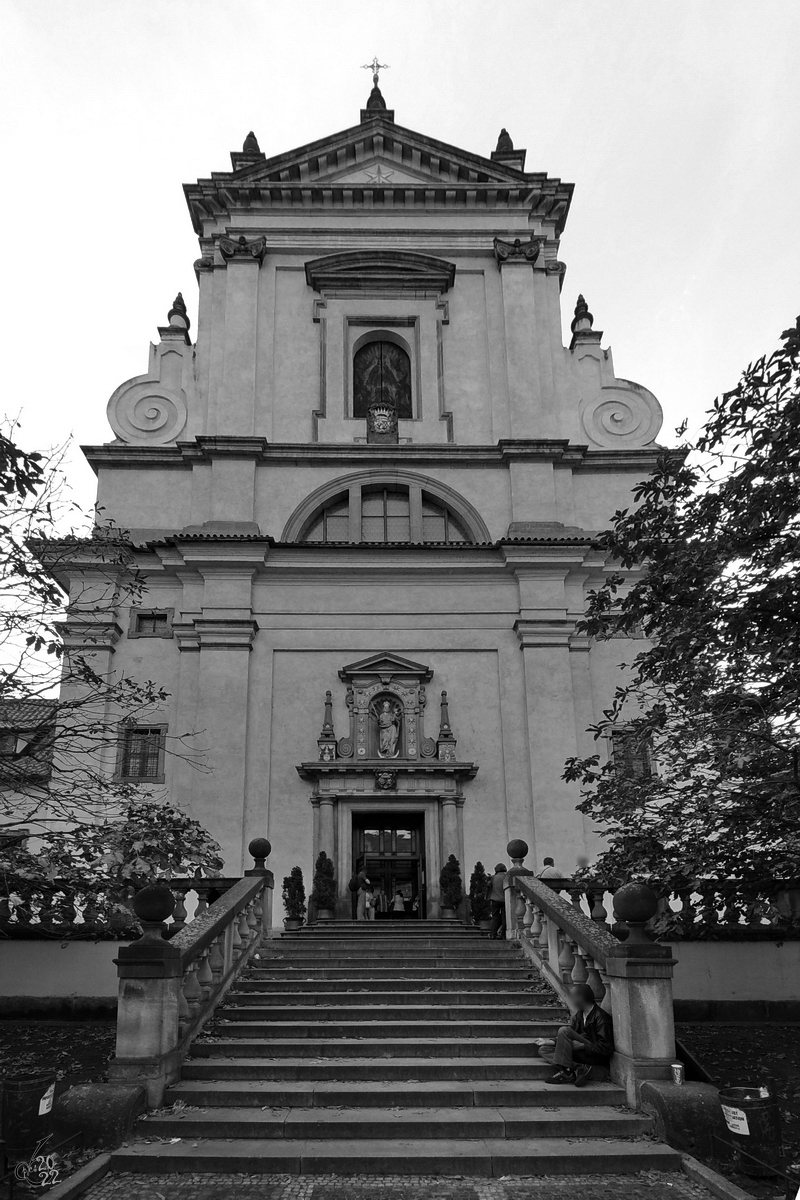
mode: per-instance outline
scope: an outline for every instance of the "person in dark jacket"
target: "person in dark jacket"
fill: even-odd
[[[489,883],[488,894],[491,905],[492,922],[489,937],[494,938],[504,938],[506,933],[505,900],[504,883],[507,871],[505,864],[496,864],[495,873]]]
[[[577,1009],[569,1025],[559,1029],[552,1061],[557,1068],[555,1074],[545,1082],[550,1084],[571,1083],[579,1087],[584,1086],[593,1066],[598,1065],[607,1066],[614,1049],[613,1034],[611,1017],[597,1004],[593,990],[586,984],[576,984],[570,988],[570,999]]]

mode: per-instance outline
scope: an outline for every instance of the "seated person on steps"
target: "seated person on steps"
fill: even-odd
[[[544,1055],[558,1068],[553,1076],[544,1082],[549,1084],[572,1083],[579,1087],[584,1086],[593,1066],[607,1066],[614,1050],[612,1023],[611,1017],[597,1004],[592,989],[586,984],[575,984],[570,989],[570,1001],[577,1009],[568,1026],[562,1026],[558,1032],[555,1048],[551,1055]]]

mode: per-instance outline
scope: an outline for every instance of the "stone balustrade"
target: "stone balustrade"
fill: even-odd
[[[171,938],[166,921],[176,913],[176,897],[166,884],[152,884],[136,893],[132,906],[143,928],[142,938],[120,949],[117,963],[119,983],[116,1051],[108,1072],[112,1082],[144,1085],[151,1107],[161,1104],[166,1086],[178,1078],[181,1064],[194,1039],[264,939],[271,936],[273,876],[264,864],[271,848],[267,839],[254,839],[249,848],[256,866],[226,889],[219,898],[196,909],[192,922],[185,923],[185,914],[176,924],[183,925]]]
[[[658,897],[644,884],[628,884],[614,894],[615,916],[626,925],[627,939],[623,942],[608,930],[595,905],[593,917],[583,912],[573,890],[572,902],[566,900],[548,883],[537,879],[522,863],[529,849],[523,841],[511,841],[507,848],[513,864],[506,878],[507,937],[518,942],[525,953],[562,998],[567,1002],[571,985],[588,982],[600,1006],[612,1016],[616,1048],[611,1063],[612,1078],[625,1089],[629,1105],[638,1106],[640,1084],[649,1079],[670,1079],[675,1050],[672,987],[673,960],[671,947],[654,943],[644,928],[658,910]]]

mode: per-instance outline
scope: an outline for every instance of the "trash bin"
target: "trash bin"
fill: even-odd
[[[34,1151],[39,1143],[51,1133],[56,1078],[54,1074],[37,1073],[6,1077],[4,1084],[2,1132],[9,1158],[18,1158]]]
[[[770,1177],[780,1168],[782,1153],[781,1118],[777,1102],[766,1087],[752,1086],[748,1087],[729,1087],[720,1090],[719,1097],[723,1114],[731,1139],[737,1151],[737,1166],[743,1173],[753,1177]]]

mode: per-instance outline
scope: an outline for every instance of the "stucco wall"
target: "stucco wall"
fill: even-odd
[[[774,942],[747,942],[719,941],[715,942],[678,942],[671,945],[677,962],[674,971],[674,996],[675,1000],[731,1002],[749,1001],[796,1002],[800,999],[800,941]]]
[[[116,1000],[118,987],[116,967],[113,962],[123,944],[115,941],[87,942],[79,941],[67,942],[11,939],[4,941],[0,950],[0,999],[14,997],[43,998],[69,998],[88,997]]]

